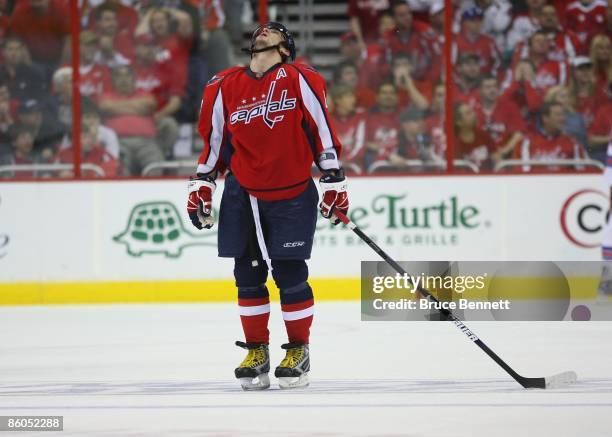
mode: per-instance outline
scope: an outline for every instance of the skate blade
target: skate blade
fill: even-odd
[[[298,377],[278,377],[279,383],[279,387],[282,389],[291,389],[306,388],[309,384],[309,380],[308,373],[304,373]]]
[[[270,387],[270,382],[268,374],[262,374],[254,378],[248,378],[250,377],[243,378],[239,378],[242,389],[246,391],[253,391],[264,390]]]
[[[562,373],[545,378],[546,388],[551,389],[559,388],[573,383],[577,381],[577,376],[576,372],[572,371],[568,371]]]

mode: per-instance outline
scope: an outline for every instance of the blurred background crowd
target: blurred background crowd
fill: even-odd
[[[453,102],[446,102],[444,51],[445,6],[441,0],[353,0],[310,2],[322,11],[318,22],[341,10],[324,38],[306,39],[306,32],[283,7],[302,7],[303,2],[270,1],[271,17],[283,22],[297,35],[298,61],[316,66],[329,79],[328,107],[344,149],[343,164],[353,173],[445,171],[447,155],[446,113],[452,110],[454,167],[471,172],[499,171],[505,163],[520,162],[515,171],[532,171],[539,161],[548,170],[578,171],[594,161],[605,162],[607,145],[612,141],[612,0],[521,0],[454,0],[451,46]],[[84,171],[84,176],[127,176],[175,174],[169,163],[192,160],[202,146],[194,131],[204,85],[214,74],[237,63],[248,64],[248,58],[240,52],[257,22],[258,2],[241,0],[81,0],[78,38],[80,62],[81,161],[93,167]],[[70,166],[43,166],[72,163],[72,105],[71,28],[69,0],[0,0],[0,177],[19,178],[74,175]],[[316,53],[313,42],[329,41],[326,57]],[[563,160],[577,160],[586,165],[563,165]]]

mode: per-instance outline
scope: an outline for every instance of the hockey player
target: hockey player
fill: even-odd
[[[234,258],[234,274],[238,291],[238,302],[245,341],[235,343],[249,352],[235,372],[244,390],[258,390],[269,388],[269,295],[265,284],[269,269],[280,292],[281,307],[289,342],[283,345],[287,355],[274,372],[282,389],[308,386],[309,358],[309,333],[313,315],[313,292],[307,281],[308,269],[305,260],[310,257],[315,228],[318,194],[311,177],[313,160],[323,173],[319,181],[322,192],[321,214],[337,225],[334,210],[348,212],[347,183],[339,162],[341,146],[331,125],[326,106],[325,81],[316,71],[305,65],[292,64],[296,53],[293,37],[283,24],[271,22],[256,29],[252,36],[250,47],[251,60],[249,67],[233,67],[214,76],[205,87],[198,128],[204,143],[196,174],[189,182],[188,212],[193,225],[199,229],[212,227],[214,222],[211,205],[217,175],[227,171],[220,209],[218,241],[219,256]]]

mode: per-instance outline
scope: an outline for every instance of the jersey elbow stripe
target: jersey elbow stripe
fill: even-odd
[[[220,155],[220,150],[223,140],[223,134],[225,122],[223,110],[223,98],[221,89],[219,89],[213,105],[213,110],[211,120],[211,129],[209,134],[208,145],[209,148],[207,157],[203,162],[198,165],[197,172],[200,173],[207,173],[212,171],[215,167]]]
[[[324,153],[333,153],[335,158],[320,162],[321,167],[325,169],[334,168],[338,168],[338,164],[337,155],[330,126],[325,114],[322,104],[301,73],[299,79],[300,89],[305,107],[314,121],[317,127],[317,134],[322,145]]]

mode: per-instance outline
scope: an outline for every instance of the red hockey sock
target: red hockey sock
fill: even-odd
[[[314,304],[313,297],[303,302],[287,304],[281,304],[282,312],[287,332],[289,342],[299,342],[307,344],[309,343],[310,328],[313,320]]]
[[[269,296],[257,298],[238,298],[241,321],[245,337],[246,343],[269,343],[269,334],[268,325],[270,309]]]

